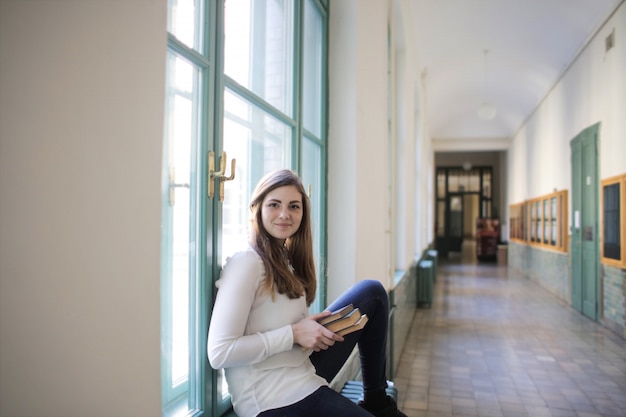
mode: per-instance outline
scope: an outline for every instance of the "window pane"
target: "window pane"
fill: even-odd
[[[202,16],[201,0],[168,0],[168,31],[174,35],[177,39],[189,47],[200,52],[202,47],[199,28],[203,27]]]
[[[461,196],[451,196],[450,201],[450,225],[449,236],[453,237],[462,238],[463,236],[463,201]]]
[[[323,32],[322,23],[322,18],[313,1],[310,0],[305,3],[304,16],[304,48],[303,59],[304,63],[303,68],[303,121],[304,127],[319,138],[322,138],[322,76],[323,72],[322,51]]]
[[[535,203],[536,223],[536,240],[537,242],[541,242],[542,232],[542,222],[541,207],[541,203],[542,202],[538,201]]]
[[[195,306],[191,305],[193,286],[197,275],[195,247],[196,233],[195,235],[196,213],[195,208],[196,183],[195,179],[196,167],[195,149],[198,136],[198,111],[199,101],[197,96],[200,80],[200,71],[186,61],[170,53],[168,57],[166,106],[167,106],[166,132],[164,156],[164,188],[162,250],[162,263],[163,309],[162,313],[163,393],[164,414],[169,414],[175,410],[187,410],[192,407],[189,390],[190,368],[194,359],[191,354],[189,329],[193,327],[194,316],[189,312],[194,310]]]
[[[603,195],[604,199],[603,204],[604,230],[603,253],[604,257],[612,259],[620,260],[621,256],[620,215],[620,183],[613,184],[604,186],[603,191]]]
[[[528,208],[527,204],[522,205],[521,214],[521,223],[520,227],[522,231],[522,239],[527,240],[529,236],[528,229],[527,231],[528,223]]]
[[[459,171],[458,174],[458,191],[461,192],[469,191],[469,185],[468,187],[469,180],[469,176],[467,171]]]
[[[482,213],[482,217],[487,218],[491,218],[491,210],[492,208],[491,201],[487,200],[483,200],[483,206]]]
[[[537,220],[536,207],[535,203],[530,203],[530,238],[531,241],[535,241]]]
[[[321,262],[323,254],[322,251],[322,242],[320,234],[322,227],[322,211],[323,207],[322,194],[323,175],[322,152],[321,146],[311,140],[304,138],[303,143],[303,155],[306,155],[302,160],[302,177],[303,183],[307,190],[311,203],[311,224],[313,239],[314,252],[316,263],[316,269],[318,280],[318,284],[322,282],[323,271]],[[320,295],[321,285],[318,285],[314,308],[319,312],[326,306],[320,305],[323,301]]]
[[[437,221],[436,228],[437,236],[440,237],[444,237],[445,235],[445,202],[443,201],[438,201],[437,204]]]
[[[551,239],[551,244],[556,246],[560,246],[560,237],[558,233],[558,221],[560,220],[558,217],[558,206],[557,204],[558,200],[556,196],[551,199],[551,216],[552,228],[551,235],[552,241]]]
[[[234,80],[289,116],[293,115],[293,26],[293,2],[289,0],[228,0],[225,4],[225,22],[224,73]]]
[[[484,171],[483,174],[483,196],[487,198],[491,198],[491,172],[489,171]]]
[[[469,172],[469,187],[468,191],[475,192],[480,192],[480,171],[476,169],[473,170]]]
[[[225,197],[223,208],[222,236],[223,240],[223,260],[247,242],[249,212],[248,205],[251,194],[259,179],[266,173],[272,170],[291,167],[291,145],[292,129],[286,125],[257,107],[225,89],[224,110],[224,149],[227,153],[228,161],[226,175],[230,175],[230,160],[236,158],[236,181],[225,182]]]
[[[442,170],[439,170],[437,174],[437,197],[438,199],[445,198],[446,194],[446,172]]]
[[[550,208],[549,204],[551,202],[548,200],[543,200],[543,243],[549,243],[550,239],[550,232],[551,228],[550,219]]]
[[[459,190],[459,171],[454,170],[450,170],[448,174],[448,192],[458,192]]]

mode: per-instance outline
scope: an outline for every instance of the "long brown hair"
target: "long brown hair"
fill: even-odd
[[[265,286],[272,295],[276,291],[293,299],[306,295],[307,306],[311,304],[315,298],[316,286],[316,278],[311,229],[310,210],[310,202],[303,185],[297,174],[290,170],[284,169],[268,173],[258,183],[253,193],[250,204],[251,215],[250,244],[263,260],[266,272]],[[262,204],[267,194],[273,190],[283,186],[295,186],[302,196],[302,220],[299,228],[294,235],[286,239],[284,243],[270,235],[264,227],[262,220]],[[288,261],[293,267],[292,273]]]

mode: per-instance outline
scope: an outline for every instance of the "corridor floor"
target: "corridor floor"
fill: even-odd
[[[456,416],[503,417],[574,417],[626,416],[626,341],[611,331],[584,317],[537,284],[496,264],[469,263],[464,259],[439,261],[439,272],[436,280],[432,307],[417,310],[394,380],[399,392],[399,408],[410,417]]]

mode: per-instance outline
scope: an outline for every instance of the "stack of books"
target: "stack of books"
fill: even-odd
[[[350,304],[342,308],[333,312],[328,316],[320,320],[319,323],[340,336],[344,336],[358,330],[363,329],[368,320],[367,314],[361,314],[360,310],[351,304]]]

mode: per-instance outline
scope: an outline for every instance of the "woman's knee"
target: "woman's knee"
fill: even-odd
[[[387,294],[386,290],[380,281],[372,279],[367,279],[360,282],[362,283],[362,284],[370,289],[370,291],[371,291],[377,295],[382,295],[387,296]]]
[[[380,281],[371,279],[367,279],[362,281],[358,284],[362,286],[362,290],[368,294],[368,298],[379,299],[387,309],[388,307],[388,295],[386,290]]]

